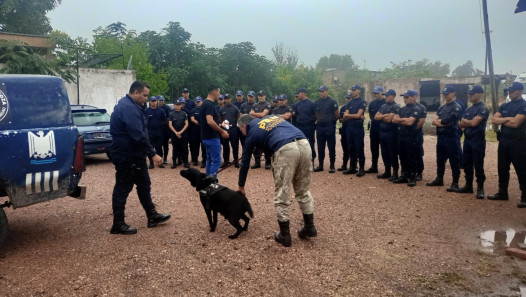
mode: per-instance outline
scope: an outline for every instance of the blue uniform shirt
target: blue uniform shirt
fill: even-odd
[[[289,143],[295,139],[302,139],[306,138],[302,132],[291,124],[280,117],[275,115],[271,115],[258,119],[253,120],[247,124],[247,135],[243,149],[241,167],[238,186],[244,186],[245,184],[247,174],[250,163],[250,158],[255,147],[263,147],[268,152],[273,155],[277,151],[283,146]]]
[[[400,118],[408,118],[412,117],[416,119],[413,125],[409,126],[399,125],[399,132],[400,136],[406,136],[413,137],[417,136],[418,130],[417,132],[418,119],[421,118],[422,114],[422,110],[421,109],[418,105],[411,103],[403,107],[399,110],[399,114]]]
[[[416,120],[418,120],[423,118],[425,122],[425,120],[427,117],[427,111],[424,105],[421,104],[417,102],[418,103],[414,103],[421,109],[422,112],[421,115],[419,119]],[[418,129],[420,135],[421,134],[423,137],[423,125],[422,127]]]
[[[517,99],[503,104],[499,107],[498,111],[503,118],[508,117],[515,117],[517,114],[526,115],[526,100],[522,99]],[[515,128],[507,127],[501,124],[501,130],[505,136],[506,133],[513,133],[519,129],[526,129],[526,122],[525,120],[519,128]]]
[[[110,125],[110,133],[112,136],[112,142],[111,146],[112,160],[115,164],[123,163],[128,161],[135,162],[144,160],[146,156],[153,157],[156,153],[154,149],[150,144],[147,128],[147,120],[145,112],[140,106],[136,104],[130,96],[127,95],[118,101],[111,116]]]
[[[184,128],[185,122],[186,121],[188,120],[188,116],[186,112],[182,110],[178,111],[177,110],[173,110],[170,114],[169,118],[172,123],[173,128],[177,131],[179,131]]]
[[[436,127],[437,135],[445,135],[454,136],[459,134],[459,128],[458,123],[460,119],[461,115],[461,106],[455,101],[453,101],[440,106],[435,114],[440,118],[442,126],[443,124],[446,127]]]
[[[194,100],[190,99],[188,99],[185,104],[185,108],[188,112],[186,113],[190,113],[191,110],[196,107]]]
[[[472,105],[471,107],[467,108],[462,117],[468,120],[472,120],[478,116],[482,117],[483,119],[478,126],[474,127],[468,127],[464,129],[464,133],[466,138],[470,138],[471,139],[475,138],[480,139],[485,139],[485,134],[486,126],[489,115],[489,109],[484,102],[480,102]]]
[[[395,114],[399,114],[400,108],[398,104],[393,101],[393,102],[386,103],[380,107],[379,111],[378,112],[383,115],[392,113]],[[387,132],[392,131],[398,131],[398,124],[384,122],[383,119],[379,124],[381,131]]]
[[[296,126],[315,126],[315,105],[313,101],[307,98],[308,99],[301,100],[295,103],[294,110],[295,117],[294,121]]]
[[[360,97],[356,98],[353,98],[346,104],[346,108],[349,112],[349,114],[357,114],[361,108],[364,112],[366,108],[366,104],[365,100]],[[352,119],[346,120],[347,126],[350,127],[363,127],[363,121],[360,117],[360,119]]]
[[[466,105],[463,101],[457,98],[455,101],[460,107],[461,109],[461,115],[463,114],[466,109],[467,106]]]
[[[240,114],[239,110],[236,106],[232,104],[233,105],[226,105],[221,108],[219,112],[221,117],[223,121],[227,119],[230,125],[235,127],[237,124],[237,120]]]
[[[371,101],[369,104],[368,110],[370,119],[371,119],[371,126],[375,127],[379,127],[381,122],[384,122],[382,121],[373,120],[376,114],[385,103],[386,103],[384,98],[383,98],[379,100],[376,99]]]
[[[219,124],[219,115],[218,111],[216,107],[218,107],[210,100],[206,99],[202,104],[199,113],[199,118],[198,122],[200,123],[201,131],[201,135],[202,139],[207,140],[207,139],[220,138],[220,133],[211,128],[206,119],[206,115],[211,115],[216,124]]]
[[[249,114],[253,107],[254,103],[245,102],[241,105],[240,109],[240,113],[243,114]]]
[[[158,107],[161,108],[165,113],[165,115],[167,118],[172,110],[169,106],[165,105],[161,106]]]
[[[336,101],[329,96],[324,99],[320,98],[315,101],[315,110],[317,115],[317,119],[316,124],[322,126],[335,125],[337,120],[334,112],[338,110],[338,105]]]
[[[241,109],[242,104],[243,104],[247,101],[238,102],[236,101],[231,104],[235,105],[240,111]]]
[[[153,108],[147,108],[145,111],[148,117],[148,129],[149,131],[160,130],[163,126],[163,124],[166,118],[166,116],[165,111],[160,108],[151,109]]]

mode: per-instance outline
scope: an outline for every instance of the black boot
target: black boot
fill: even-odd
[[[254,169],[261,168],[261,164],[260,161],[256,161],[252,167],[251,165],[251,169]]]
[[[162,223],[170,219],[171,215],[169,214],[161,214],[156,211],[154,207],[152,210],[146,212],[148,220],[148,225],[147,223],[148,228],[151,228],[157,226],[157,224]]]
[[[508,200],[509,198],[507,191],[503,191],[499,190],[500,191],[493,195],[488,195],[487,199],[488,198],[490,200]]]
[[[314,168],[313,171],[314,172],[320,172],[324,170],[323,163],[324,162],[320,160],[319,162],[319,166]]]
[[[422,173],[418,173],[417,175],[416,173],[415,180],[417,181],[421,181],[422,179]]]
[[[365,175],[365,171],[364,171],[363,167],[360,167],[356,175],[358,176],[356,177],[361,177]]]
[[[478,183],[477,187],[477,191],[476,198],[479,199],[484,199],[485,196],[483,183]]]
[[[155,167],[155,163],[154,165],[153,161],[150,161],[149,169],[154,169]]]
[[[385,167],[385,172],[382,174],[377,175],[377,178],[380,179],[386,179],[391,177],[391,168],[389,167]]]
[[[351,159],[349,168],[341,173],[343,173],[345,175],[351,174],[355,174],[356,173],[357,161],[356,159]]]
[[[280,227],[280,231],[275,233],[274,237],[275,241],[287,247],[291,246],[291,238],[289,225],[289,221],[281,222],[278,221],[279,227]]]
[[[524,193],[521,193],[521,199],[517,206],[519,208],[526,208],[526,193],[522,192]]]
[[[332,160],[330,162],[330,168],[328,172],[330,173],[334,173],[335,172],[335,168],[334,164],[335,162],[336,161]]]
[[[410,187],[414,187],[416,184],[415,174],[410,174],[408,177],[408,186]]]
[[[458,182],[453,181],[451,185],[446,189],[448,193],[449,192],[458,192],[460,189],[458,185]]]
[[[131,227],[125,223],[124,218],[124,214],[120,215],[114,215],[113,225],[110,231],[111,234],[121,234],[128,235],[137,233],[137,229],[132,227]]]
[[[460,188],[454,192],[458,193],[474,193],[473,188],[473,182],[468,180],[466,180],[466,183],[464,187]]]
[[[340,171],[344,171],[348,169],[347,168],[348,158],[344,158],[343,163],[341,167],[336,170]]]
[[[167,164],[167,157],[164,157],[163,159],[163,163],[164,165]]]
[[[388,182],[389,181],[393,182],[399,178],[398,175],[398,170],[393,170],[393,172],[391,176],[391,177],[388,178]]]
[[[365,173],[378,173],[378,171],[377,162],[375,162],[373,161],[372,165],[369,169],[365,170]]]
[[[442,178],[437,177],[436,179],[431,182],[426,183],[426,186],[442,186],[444,185],[443,180]]]
[[[312,237],[316,237],[317,235],[317,231],[314,225],[313,220],[313,214],[303,214],[304,224],[302,229],[298,231],[298,236],[301,238]]]
[[[404,174],[400,175],[398,179],[394,180],[393,179],[393,183],[398,184],[407,183],[408,181],[407,177],[404,172]]]

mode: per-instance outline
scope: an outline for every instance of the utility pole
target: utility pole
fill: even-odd
[[[490,77],[491,93],[491,97],[493,113],[496,113],[498,109],[497,95],[497,91],[495,78],[493,66],[492,52],[491,45],[490,33],[488,17],[487,0],[482,0],[483,14],[485,32],[486,46],[487,65],[488,65]]]

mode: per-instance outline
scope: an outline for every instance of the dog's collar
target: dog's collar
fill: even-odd
[[[221,190],[225,189],[226,187],[216,183],[213,183],[206,187],[206,188],[199,190],[199,193],[205,196],[207,196],[209,197],[213,195]]]

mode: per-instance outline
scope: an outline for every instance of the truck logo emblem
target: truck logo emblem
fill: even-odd
[[[29,155],[31,165],[37,165],[48,164],[56,162],[56,152],[54,132],[51,129],[44,137],[44,131],[37,131],[38,136],[31,132],[28,132]]]
[[[1,83],[0,88],[0,124],[5,123],[3,122],[8,123],[11,119],[10,115],[9,104],[7,98],[5,94],[5,85]]]

